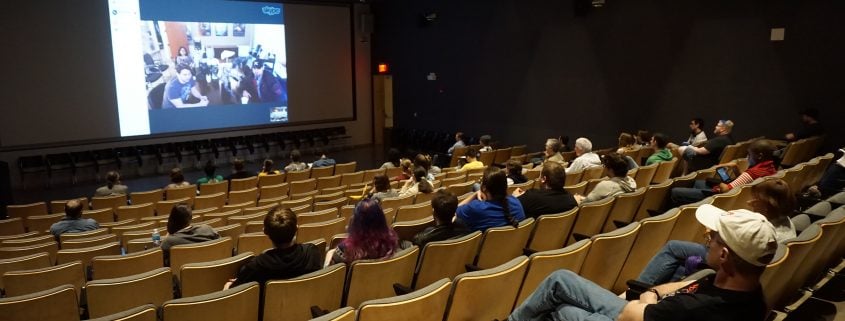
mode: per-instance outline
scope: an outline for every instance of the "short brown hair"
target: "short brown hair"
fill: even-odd
[[[282,209],[275,207],[270,209],[264,219],[264,234],[268,236],[275,246],[279,247],[291,242],[296,234],[297,230],[297,215],[288,208]]]

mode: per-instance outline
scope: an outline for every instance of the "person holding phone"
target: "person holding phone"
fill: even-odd
[[[770,176],[776,173],[777,169],[773,161],[774,157],[775,146],[769,140],[761,139],[752,143],[749,147],[748,158],[749,168],[732,180],[730,172],[737,173],[736,163],[732,163],[721,165],[717,171],[719,178],[719,182],[712,182],[708,184],[708,181],[702,180],[697,180],[692,188],[676,187],[671,190],[671,200],[677,206],[697,202],[711,195],[726,192],[732,189],[749,183],[760,177]]]

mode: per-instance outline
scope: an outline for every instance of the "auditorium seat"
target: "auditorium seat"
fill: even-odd
[[[235,256],[217,260],[204,262],[190,263],[183,265],[180,272],[180,281],[181,295],[185,297],[201,295],[215,292],[221,290],[223,286],[228,280],[236,278],[238,272],[244,264],[253,258],[253,252],[241,252]]]
[[[74,286],[63,284],[45,290],[18,296],[13,296],[0,298],[0,313],[5,321],[26,321],[39,320],[62,321],[80,321],[77,295],[76,295]]]
[[[258,189],[255,187],[246,189],[230,191],[228,195],[228,200],[227,204],[231,205],[238,204],[250,204],[249,207],[255,207],[258,197]]]
[[[162,307],[163,321],[199,321],[216,320],[239,321],[254,321],[258,319],[260,291],[258,283],[250,282],[225,290],[199,296],[181,298],[165,302]]]
[[[822,236],[822,230],[818,224],[812,224],[795,238],[785,241],[784,245],[788,250],[783,260],[774,261],[768,265],[760,279],[765,297],[767,305],[775,309],[781,309],[783,306],[804,282],[801,278],[793,277],[795,273],[801,265],[808,263],[806,260],[811,251],[819,251],[818,242]]]
[[[57,214],[37,215],[30,216],[25,219],[24,223],[29,231],[35,231],[44,232],[49,231],[50,227],[55,223],[59,221],[66,216],[64,213],[55,213]]]
[[[455,277],[446,314],[444,321],[461,320],[505,320],[512,310],[528,264],[528,259],[524,256],[520,256],[493,268],[461,274]]]
[[[347,268],[343,263],[330,266],[317,271],[294,278],[285,280],[273,280],[266,283],[263,301],[263,321],[304,321],[312,318],[311,307],[316,306],[323,310],[334,310],[340,308]]]
[[[9,297],[29,294],[49,289],[66,284],[70,284],[74,286],[77,296],[81,296],[81,291],[86,279],[83,262],[77,261],[68,263],[36,269],[28,270],[8,271],[2,275],[5,293]]]
[[[127,195],[116,195],[114,196],[92,197],[91,200],[91,209],[95,210],[100,209],[104,209],[109,208],[115,211],[118,207],[127,205]]]
[[[648,186],[642,201],[636,212],[634,219],[634,221],[639,221],[651,216],[648,210],[655,211],[659,211],[663,206],[666,201],[670,186],[672,185],[673,181],[668,179],[663,182]]]
[[[278,207],[278,204],[267,204],[259,206],[244,208],[243,213],[243,215],[250,215],[257,214],[261,213],[266,215],[269,211],[271,209]]]
[[[339,212],[337,208],[331,208],[319,211],[308,212],[297,215],[297,224],[318,223],[328,221],[332,219],[338,218],[338,212]]]
[[[247,177],[249,178],[237,179],[233,179],[230,181],[229,190],[231,196],[231,192],[241,191],[256,188],[258,187],[258,180],[259,180],[257,176]]]
[[[429,227],[435,227],[435,222],[432,216],[427,217],[429,218],[418,219],[420,220],[408,221],[396,222],[392,224],[392,227],[395,232],[400,240],[404,240],[411,241],[415,235],[421,232],[425,229]]]
[[[568,194],[575,195],[586,195],[586,191],[588,183],[587,181],[583,181],[573,185],[568,185],[564,186],[564,190],[566,190]]]
[[[344,307],[321,316],[309,320],[311,321],[356,321],[356,310],[350,307]]]
[[[286,175],[284,172],[279,174],[275,174],[260,176],[258,176],[258,187],[260,188],[277,185],[285,183]]]
[[[44,252],[34,254],[7,259],[0,259],[0,276],[9,271],[30,270],[39,269],[49,267],[53,265],[48,254]],[[0,290],[5,288],[1,277],[0,280]]]
[[[600,233],[603,225],[609,215],[611,209],[615,200],[615,197],[607,197],[605,199],[581,205],[577,217],[567,244],[571,244],[585,237],[590,237]]]
[[[628,280],[636,279],[651,259],[664,245],[669,240],[669,236],[673,229],[680,212],[676,207],[660,215],[647,218],[640,221],[640,231],[634,240],[629,254],[612,288],[612,292],[616,293],[620,293],[626,289]]]
[[[318,211],[330,209],[338,209],[348,203],[348,199],[342,195],[340,191],[338,197],[331,200],[317,202],[315,196],[315,202],[313,206],[313,211]]]
[[[221,193],[227,194],[229,190],[229,182],[224,180],[219,182],[211,183],[206,183],[199,185],[200,196],[210,195],[214,194]],[[133,201],[134,203],[134,198]]]
[[[95,236],[82,238],[74,238],[70,239],[62,240],[60,245],[62,249],[77,249],[89,247],[98,245],[102,245],[113,242],[118,242],[116,235],[112,234],[104,234]]]
[[[116,209],[115,216],[115,221],[119,221],[132,218],[139,219],[143,217],[155,216],[155,203],[139,203],[139,205],[128,205],[120,206]]]
[[[116,255],[121,254],[120,244],[117,242],[111,242],[105,244],[92,246],[83,248],[66,249],[58,250],[56,258],[56,264],[62,264],[80,260],[88,270],[91,266],[91,261],[94,257],[104,255]]]
[[[259,194],[260,199],[273,199],[285,196],[287,196],[289,191],[290,183],[281,183],[279,184],[271,185],[267,185],[260,187]]]
[[[534,292],[539,284],[549,275],[556,270],[565,269],[569,270],[575,273],[579,273],[584,262],[592,241],[588,239],[585,239],[563,248],[556,249],[534,253],[530,255],[526,274],[519,291],[515,306],[519,306],[524,300]]]
[[[270,249],[274,247],[271,240],[262,232],[255,232],[253,233],[243,233],[238,236],[237,247],[237,253],[239,254],[248,252],[260,254],[265,250]]]
[[[668,240],[677,240],[694,242],[698,243],[702,243],[704,239],[704,235],[705,227],[699,223],[695,216],[695,213],[699,206],[703,204],[709,204],[709,199],[695,204],[686,205],[679,207],[679,215]]]
[[[580,275],[585,278],[608,290],[612,288],[624,264],[639,231],[640,224],[636,222],[609,233],[599,234],[591,237],[592,243],[582,266]]]
[[[156,215],[166,217],[170,215],[172,208],[179,204],[183,203],[187,204],[192,200],[189,198],[182,198],[180,199],[173,199],[163,200],[156,202]]]
[[[222,237],[215,240],[189,244],[174,245],[170,250],[170,266],[174,275],[179,278],[178,274],[182,266],[188,263],[203,262],[211,261],[231,257],[233,246],[232,238],[228,237]]]
[[[17,217],[15,218],[11,218],[0,220],[0,236],[7,236],[12,235],[21,234],[25,233],[25,228],[24,223],[22,218]]]
[[[51,214],[64,213],[64,209],[67,202],[72,199],[66,199],[64,200],[51,200],[48,205],[49,205],[48,210],[50,215]],[[78,197],[73,200],[77,200],[83,204],[83,209],[87,209],[89,205],[88,197]],[[43,214],[48,214],[47,212]],[[11,215],[8,217],[12,217]]]
[[[644,198],[647,187],[639,187],[634,191],[617,195],[612,207],[602,229],[602,233],[606,233],[627,225],[634,221],[634,217],[638,209]]]
[[[7,259],[45,252],[49,253],[50,261],[55,263],[55,257],[58,250],[58,244],[53,240],[46,242],[32,245],[20,246],[6,246],[0,247],[0,259]],[[3,242],[9,241],[7,240]]]
[[[556,249],[563,247],[574,225],[577,215],[579,209],[576,207],[568,211],[562,213],[541,215],[537,217],[528,244],[525,248],[533,252],[546,251]]]
[[[668,161],[659,162],[658,168],[656,170],[652,179],[651,184],[661,184],[670,179],[673,172],[678,161],[678,158],[673,158],[672,160]]]
[[[86,289],[89,317],[95,318],[121,312],[128,309],[146,304],[151,304],[156,307],[161,306],[164,302],[173,299],[172,274],[169,268],[165,267],[142,273],[118,278],[102,279],[91,281],[86,284]]]
[[[164,191],[161,189],[157,189],[153,190],[140,192],[134,192],[130,193],[130,198],[133,204],[140,204],[151,203],[155,204],[160,201],[164,200]],[[169,211],[168,213],[161,215],[169,215]]]
[[[313,202],[313,198],[319,194],[319,191],[315,189],[302,193],[290,194],[289,200],[296,200],[303,199],[307,198],[312,200],[312,204]]]
[[[391,297],[395,295],[394,284],[399,284],[406,287],[411,287],[415,267],[419,253],[419,247],[412,246],[395,253],[392,258],[372,260],[358,260],[351,263],[349,268],[350,270],[347,278],[343,303],[348,306],[359,306],[363,301]]]
[[[365,170],[363,173],[362,181],[360,181],[364,183],[368,183],[372,182],[373,178],[378,175],[382,175],[386,173],[384,169],[372,169],[370,170]]]
[[[225,222],[226,220],[226,224],[230,224],[232,223],[228,223],[228,218],[232,216],[242,215],[243,211],[242,209],[236,209],[225,211],[221,209],[219,209],[219,210],[213,213],[203,214],[203,218],[207,219],[216,218],[222,218]]]
[[[163,257],[162,250],[158,247],[144,251],[127,253],[126,255],[107,255],[94,257],[92,260],[93,280],[104,279],[118,278],[146,272],[162,267],[163,261]]]
[[[646,187],[651,184],[658,167],[659,167],[659,162],[651,165],[638,167],[635,177],[634,177],[637,187]]]
[[[306,242],[318,239],[330,240],[334,234],[346,233],[346,220],[343,218],[338,218],[318,223],[305,224],[301,224],[298,226],[297,237],[297,241],[302,242]]]
[[[523,220],[515,227],[509,225],[505,226],[490,228],[484,231],[479,249],[474,264],[478,269],[485,269],[495,267],[523,254],[523,250],[526,246],[534,226],[535,221],[532,217]]]
[[[509,185],[507,189],[507,195],[511,195],[518,188],[523,190],[524,191],[530,190],[530,189],[534,188],[535,184],[535,180],[529,180],[523,183]]]
[[[7,240],[3,240],[0,244],[4,247],[19,247],[26,246],[37,245],[50,242],[56,239],[50,234],[45,235],[41,235],[25,238],[11,239]]]
[[[358,311],[357,321],[372,321],[396,319],[403,319],[402,316],[413,316],[413,320],[424,321],[441,321],[445,313],[451,290],[452,282],[448,279],[444,278],[428,286],[407,294],[388,298],[369,300],[360,304]]]
[[[311,175],[310,177],[315,179],[332,176],[334,173],[334,165],[330,166],[328,166],[313,168],[311,170]]]
[[[89,321],[157,321],[157,307],[151,304],[147,304],[137,307],[99,318],[89,319]]]
[[[311,169],[305,169],[307,170],[295,171],[288,171],[286,174],[286,182],[290,183],[302,181],[311,178]]]

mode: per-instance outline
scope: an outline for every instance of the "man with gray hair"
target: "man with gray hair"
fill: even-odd
[[[546,142],[544,151],[545,161],[551,161],[556,162],[566,167],[566,162],[560,152],[562,145],[558,139],[553,138],[549,138]]]
[[[573,161],[571,165],[566,170],[566,174],[578,172],[590,167],[601,166],[602,164],[600,157],[596,154],[592,152],[592,144],[590,140],[581,136],[575,142],[575,152],[577,157]]]

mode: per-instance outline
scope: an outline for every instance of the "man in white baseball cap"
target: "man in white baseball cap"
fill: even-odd
[[[759,281],[759,277],[773,257],[777,247],[775,228],[763,215],[749,211],[725,211],[710,205],[701,205],[696,212],[696,219],[708,229],[706,240],[708,265],[717,270],[716,274],[697,280],[662,284],[642,293],[639,299],[629,302],[568,270],[559,270],[547,277],[529,297],[510,315],[509,320],[621,320],[730,320],[739,321],[764,320],[767,310]]]

